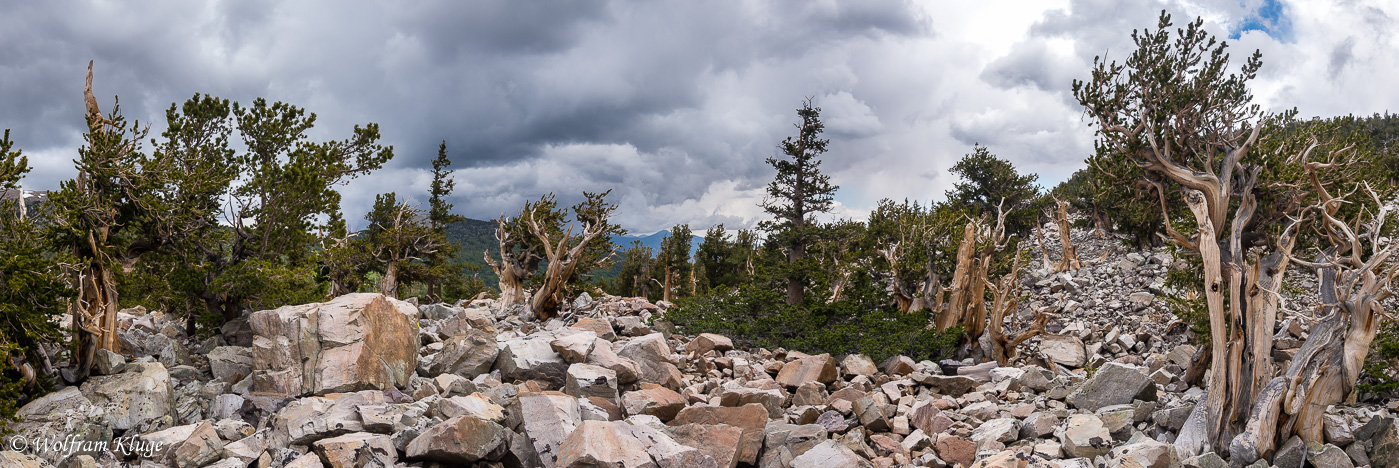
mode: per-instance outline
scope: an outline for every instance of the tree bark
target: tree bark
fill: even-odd
[[[397,278],[398,262],[392,261],[387,263],[384,276],[380,279],[380,289],[382,294],[389,297],[398,298],[398,287]]]
[[[1081,269],[1082,265],[1077,255],[1076,249],[1070,237],[1071,232],[1067,212],[1067,203],[1057,199],[1054,200],[1057,206],[1057,216],[1056,221],[1060,237],[1061,247],[1061,260],[1056,267],[1056,271],[1075,271]]]

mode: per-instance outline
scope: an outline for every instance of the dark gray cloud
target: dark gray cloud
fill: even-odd
[[[9,129],[37,166],[27,185],[50,188],[70,176],[82,125],[81,88],[86,61],[96,60],[96,92],[106,109],[117,94],[127,117],[153,123],[170,104],[201,92],[247,103],[259,96],[299,105],[318,115],[316,139],[345,138],[353,125],[376,121],[398,156],[386,168],[343,189],[347,217],[357,221],[378,192],[394,191],[420,201],[426,196],[428,162],[445,139],[458,170],[457,210],[470,217],[493,218],[549,191],[571,205],[582,191],[612,190],[623,225],[645,233],[687,221],[699,229],[720,221],[730,228],[751,226],[762,215],[756,204],[772,171],[763,161],[793,129],[795,107],[808,96],[822,107],[832,145],[824,166],[841,186],[839,215],[859,217],[881,197],[937,199],[951,182],[944,171],[977,141],[1051,184],[1068,176],[1091,147],[1091,136],[1067,94],[1068,80],[1085,75],[1094,55],[1126,56],[1130,29],[1152,27],[1160,7],[1224,22],[1250,13],[1234,2],[1074,0],[1054,6],[1031,0],[1015,5],[928,4],[909,0],[782,2],[776,0],[627,2],[602,0],[366,2],[296,1],[144,2],[140,8],[104,2],[8,2],[0,23],[0,126]],[[1297,43],[1277,49],[1292,62],[1315,56],[1307,38],[1339,27],[1296,19]],[[1380,49],[1361,41],[1338,81]],[[1298,84],[1283,80],[1270,96],[1310,95]],[[1254,31],[1247,31],[1240,42],[1273,48]],[[1349,21],[1373,26],[1374,16],[1357,15]],[[1378,3],[1353,8],[1377,8],[1391,17],[1394,9]],[[1289,7],[1290,14],[1312,17],[1301,7]]]

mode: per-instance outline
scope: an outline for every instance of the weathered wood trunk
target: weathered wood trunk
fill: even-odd
[[[958,249],[956,265],[952,281],[950,298],[944,309],[940,310],[935,322],[937,329],[941,331],[946,330],[961,322],[972,299],[971,287],[976,277],[975,270],[980,264],[974,260],[977,224],[974,220],[965,226],[963,239]]]
[[[383,295],[393,298],[398,298],[398,287],[397,276],[398,266],[397,262],[391,261],[386,264],[385,274],[380,280],[380,290]]]
[[[1081,269],[1082,265],[1077,255],[1076,249],[1070,237],[1070,225],[1067,213],[1067,203],[1057,199],[1054,200],[1057,206],[1057,215],[1056,220],[1062,248],[1061,251],[1061,259],[1059,263],[1056,267],[1056,271],[1075,271]]]

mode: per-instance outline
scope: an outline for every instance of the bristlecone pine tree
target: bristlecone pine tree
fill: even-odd
[[[356,240],[365,243],[363,250],[373,260],[382,275],[379,284],[380,293],[390,297],[399,297],[399,274],[414,262],[421,261],[440,249],[444,241],[432,227],[425,222],[422,210],[397,201],[393,192],[377,196],[374,206],[365,218],[369,223],[364,233]]]
[[[776,242],[786,250],[788,262],[785,273],[787,281],[787,304],[801,304],[804,300],[805,285],[810,267],[806,259],[806,249],[815,240],[814,214],[830,211],[833,201],[833,194],[839,187],[830,184],[828,176],[820,172],[819,155],[826,152],[829,140],[820,138],[825,126],[820,119],[820,108],[813,107],[811,99],[806,99],[797,111],[802,123],[796,124],[798,135],[784,140],[780,146],[782,157],[769,157],[766,161],[777,170],[776,178],[767,187],[767,198],[761,206],[776,219],[761,222],[759,228],[770,233],[769,241]]]
[[[1164,213],[1170,214],[1162,186],[1168,182],[1184,188],[1184,199],[1199,228],[1194,235],[1181,234],[1168,218],[1164,224],[1171,240],[1201,255],[1210,328],[1210,378],[1206,397],[1188,417],[1174,444],[1182,458],[1210,451],[1228,455],[1234,467],[1269,457],[1277,446],[1295,434],[1307,442],[1323,443],[1321,417],[1327,406],[1341,401],[1354,386],[1382,313],[1379,301],[1390,296],[1395,267],[1384,265],[1395,247],[1379,245],[1386,208],[1364,211],[1350,224],[1335,217],[1341,201],[1329,194],[1317,171],[1337,164],[1310,162],[1317,147],[1333,162],[1350,149],[1315,142],[1296,149],[1286,163],[1306,166],[1312,193],[1296,193],[1291,200],[1319,199],[1312,207],[1256,220],[1260,172],[1283,174],[1277,165],[1255,164],[1251,159],[1274,163],[1271,155],[1254,150],[1264,129],[1281,129],[1289,115],[1265,116],[1254,103],[1246,86],[1262,64],[1256,51],[1235,74],[1229,74],[1226,47],[1204,32],[1202,19],[1188,24],[1172,38],[1170,17],[1163,12],[1156,30],[1132,33],[1137,48],[1123,65],[1096,60],[1091,82],[1074,82],[1074,94],[1097,123],[1101,145],[1142,165],[1157,187]],[[1306,342],[1282,375],[1272,359],[1273,337],[1283,276],[1290,261],[1319,268],[1325,319],[1313,329]],[[1317,213],[1324,230],[1323,242],[1331,245],[1315,263],[1292,259],[1292,250],[1309,213]],[[1296,188],[1309,185],[1299,180],[1271,181]],[[1245,256],[1260,240],[1266,246],[1261,254]],[[1380,198],[1366,187],[1361,192],[1380,205]],[[1267,234],[1269,226],[1280,219],[1280,233]]]

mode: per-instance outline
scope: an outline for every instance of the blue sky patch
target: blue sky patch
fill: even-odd
[[[1262,4],[1254,10],[1233,28],[1229,37],[1236,40],[1240,38],[1243,32],[1250,31],[1260,31],[1283,43],[1293,43],[1294,39],[1291,20],[1286,14],[1284,6],[1280,0],[1263,0]]]

